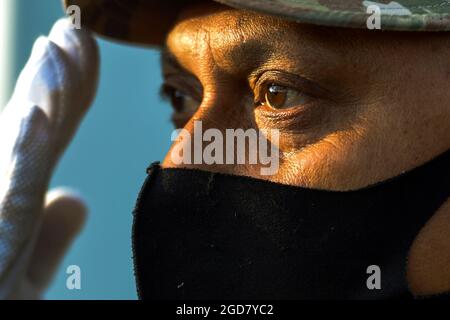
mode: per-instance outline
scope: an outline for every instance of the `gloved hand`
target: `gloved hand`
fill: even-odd
[[[29,60],[20,75],[12,97],[0,116],[0,299],[33,299],[41,297],[66,249],[81,228],[86,217],[86,206],[80,197],[72,193],[60,190],[46,194],[54,166],[71,139],[95,95],[97,85],[99,60],[97,44],[87,30],[73,30],[69,20],[61,19],[55,24],[48,37],[39,37],[35,43]]]

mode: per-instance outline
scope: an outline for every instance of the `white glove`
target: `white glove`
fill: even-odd
[[[80,197],[69,192],[57,191],[46,195],[52,172],[60,156],[69,143],[86,111],[94,98],[97,86],[99,58],[97,43],[86,30],[73,30],[68,19],[61,19],[55,24],[48,37],[41,37],[36,40],[29,60],[20,75],[12,97],[0,116],[0,299],[10,298],[33,299],[41,297],[65,251],[82,226],[86,216],[86,207]]]

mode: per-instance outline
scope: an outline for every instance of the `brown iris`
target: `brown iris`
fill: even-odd
[[[272,108],[276,109],[280,109],[285,107],[285,104],[288,97],[288,89],[285,87],[273,84],[270,84],[267,88],[267,90],[265,94],[265,99],[264,104],[265,104]]]

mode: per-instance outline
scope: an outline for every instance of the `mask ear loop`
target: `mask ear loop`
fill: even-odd
[[[147,167],[146,171],[147,175],[153,175],[154,171],[160,169],[160,161],[156,161],[152,163],[151,164],[149,167]]]

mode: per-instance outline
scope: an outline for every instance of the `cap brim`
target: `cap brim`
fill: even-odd
[[[188,3],[193,3],[193,0],[174,1],[118,0],[63,0],[64,8],[67,10],[72,4],[81,8],[81,24],[102,37],[116,41],[120,41],[129,44],[148,46],[160,46],[164,43],[167,32],[169,31],[181,8]]]
[[[450,31],[450,2],[438,0],[399,0],[383,4],[369,1],[353,0],[330,1],[325,0],[217,0],[216,1],[232,7],[251,10],[280,17],[299,22],[327,26],[354,28],[367,28],[367,20],[372,13],[366,10],[371,5],[379,6],[381,13],[381,30],[421,31]],[[155,46],[161,46],[164,42],[167,32],[169,31],[183,6],[194,3],[209,0],[167,0],[163,1],[147,0],[64,0],[65,7],[76,5],[81,8],[82,16],[82,25],[104,37],[138,45]]]

